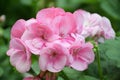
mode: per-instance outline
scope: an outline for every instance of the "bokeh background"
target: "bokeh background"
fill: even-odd
[[[23,19],[27,20],[33,17],[34,19],[36,14],[40,9],[41,9],[49,7],[60,7],[67,11],[73,12],[78,9],[83,9],[88,11],[92,13],[97,13],[101,15],[101,16],[105,16],[109,18],[114,29],[116,33],[116,36],[119,37],[120,35],[120,0],[0,0],[0,80],[22,80],[22,78],[27,74],[22,74],[16,71],[14,67],[10,65],[9,58],[6,54],[7,49],[8,51],[10,36],[10,30],[15,21],[19,19]],[[104,79],[105,80],[120,80],[120,63],[119,63],[119,67],[114,64],[115,63],[114,60],[109,60],[103,53],[101,56],[101,62],[103,71]],[[78,80],[78,77],[79,79],[80,80],[99,80],[98,72],[95,61],[94,63],[90,65],[90,66],[86,71],[82,72],[71,71],[66,69],[64,70],[68,73],[67,75],[71,77],[71,80]],[[85,75],[83,74],[88,75],[82,78],[79,78],[81,75]],[[120,47],[120,45],[116,46],[119,47]],[[120,62],[120,59],[117,61]],[[58,79],[61,80],[62,80],[62,78]],[[102,45],[102,47],[104,46],[106,45]],[[120,54],[119,57],[120,58]]]

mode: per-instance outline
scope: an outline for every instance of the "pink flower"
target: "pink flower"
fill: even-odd
[[[113,30],[110,22],[108,18],[104,17],[102,17],[99,15],[95,13],[91,14],[90,13],[83,10],[79,10],[77,11],[76,11],[73,13],[75,17],[77,25],[77,33],[78,33],[84,36],[85,37],[89,37],[87,36],[91,37],[89,36],[94,37],[95,36],[99,38],[100,36],[104,36],[105,39],[111,39],[115,38],[115,34],[114,30]]]
[[[49,30],[49,27],[53,33],[56,34],[60,35],[61,36],[65,36],[71,33],[76,31],[76,25],[74,17],[72,13],[66,12],[65,14],[64,10],[63,10],[59,8],[46,8],[48,9],[44,9],[38,12],[37,17],[36,17],[39,23],[41,24],[42,22],[43,25],[47,25]]]
[[[35,36],[32,31],[30,30],[32,29],[28,29],[31,27],[36,25],[37,27],[38,24],[36,20],[37,19],[32,18],[28,20],[25,22],[25,30],[22,36],[21,35],[21,39],[24,41],[29,40],[36,38],[36,34]]]
[[[36,18],[38,21],[38,22],[46,25],[50,25],[54,18],[58,16],[63,15],[65,13],[63,9],[59,8],[57,8],[51,7],[53,8],[48,8],[40,10],[37,14]]]
[[[11,38],[21,38],[21,37],[23,34],[25,30],[25,20],[21,19],[17,21],[16,22],[13,26],[11,30]]]
[[[28,47],[33,54],[38,55],[39,55],[43,47],[44,49],[45,45],[45,41],[43,41],[43,40],[39,38],[37,38],[30,40],[26,40],[25,42]]]
[[[94,14],[90,14],[90,13],[83,10],[80,10],[76,11],[73,13],[76,19],[77,25],[77,32],[85,37],[91,36],[92,37],[100,33],[101,29],[100,26],[101,16],[95,13]]]
[[[104,17],[103,17],[101,21],[101,29],[102,27],[101,35],[104,36],[105,39],[114,39],[115,38],[115,34],[114,30],[113,30],[110,22],[108,18]]]
[[[27,28],[22,37],[22,40],[24,40],[26,44],[32,53],[38,55],[40,54],[42,48],[47,47],[45,45],[46,43],[54,40],[58,38],[59,38],[59,36],[55,34],[54,33],[47,25],[45,25],[38,23],[39,22],[34,19],[33,19],[28,21],[31,22],[27,24],[28,20],[27,22],[26,20]]]
[[[26,32],[27,30],[26,35],[25,37],[29,36],[33,36],[33,38],[38,38],[38,37],[44,40],[45,41],[50,41],[58,38],[58,37],[54,32],[56,31],[53,31],[51,27],[48,26],[50,25],[47,25],[40,23],[34,19],[35,20],[31,20],[31,24],[30,22],[28,26],[27,25],[27,29]],[[32,34],[27,34],[30,33]]]
[[[54,28],[58,28],[58,32],[60,32],[58,34],[62,37],[64,37],[70,34],[71,33],[75,33],[76,31],[76,25],[74,17],[72,13],[66,12],[64,15],[57,17],[54,19],[53,23],[52,23]]]
[[[40,69],[43,71],[46,71],[47,70],[51,72],[58,72],[62,70],[66,64],[68,60],[68,55],[69,53],[67,49],[58,44],[52,44],[50,45],[42,51],[41,50],[41,54],[39,60]]]
[[[10,42],[10,48],[7,52],[7,55],[10,56],[10,61],[13,66],[15,66],[18,71],[22,73],[29,71],[31,63],[31,54],[28,49],[24,43],[24,42],[17,38],[13,38]]]
[[[33,25],[35,25],[35,22],[38,22],[33,18],[30,19],[26,21],[22,19],[21,19],[17,21],[16,22],[13,26],[11,30],[11,39],[14,38],[18,38],[23,40],[23,41],[27,40],[32,39],[35,37],[31,32],[27,30],[27,28]]]
[[[94,46],[90,43],[86,43],[79,41],[77,42],[76,42],[72,45],[70,49],[70,53],[72,56],[73,57],[73,61],[70,65],[71,67],[77,70],[82,71],[86,69],[87,69],[88,65],[89,64],[93,62],[94,60],[94,53],[92,49],[93,47]]]

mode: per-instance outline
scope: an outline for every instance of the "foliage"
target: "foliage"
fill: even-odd
[[[116,32],[116,36],[117,36],[115,40],[107,40],[102,44],[100,44],[98,48],[99,50],[101,65],[103,72],[103,76],[104,80],[120,80],[120,76],[119,78],[120,72],[120,36],[119,38],[120,34],[120,10],[119,12],[120,6],[119,7],[120,0],[111,0],[68,0],[70,1],[66,0],[0,0],[0,16],[3,15],[7,16],[6,17],[6,20],[2,22],[1,20],[0,23],[0,62],[1,60],[0,67],[0,80],[22,80],[22,79],[26,74],[21,75],[21,74],[14,69],[10,64],[9,62],[9,58],[6,54],[6,50],[8,50],[8,46],[10,38],[10,30],[15,21],[21,18],[26,19],[28,19],[34,16],[35,17],[36,12],[41,9],[47,7],[52,6],[61,7],[65,9],[66,11],[70,11],[72,12],[76,10],[77,9],[84,9],[93,13],[99,13],[100,15],[108,17],[111,21],[114,29]],[[91,64],[88,69],[82,72],[80,72],[67,68],[64,69],[63,72],[60,72],[58,79],[59,80],[68,80],[69,77],[69,80],[99,80],[99,77],[97,65],[97,61],[95,59],[94,63]],[[36,58],[34,55],[33,58],[34,65],[32,65],[33,70],[32,68],[30,71],[30,73],[38,74],[39,70],[40,71],[37,67],[37,62],[34,62],[34,58]]]

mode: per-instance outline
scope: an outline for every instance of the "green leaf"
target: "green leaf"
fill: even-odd
[[[96,78],[91,76],[85,75],[83,76],[78,80],[99,80]]]
[[[61,77],[57,77],[59,78],[56,80],[65,80]]]
[[[2,76],[4,72],[2,68],[0,66],[0,78]]]
[[[58,7],[61,7],[68,11],[69,9],[69,11],[73,11],[79,6],[83,4],[92,4],[97,3],[97,0],[68,0],[70,1],[66,0],[57,0],[56,3]]]
[[[114,0],[114,2],[111,0],[99,0],[101,3],[101,8],[105,11],[110,15],[116,19],[120,19],[120,10],[119,12],[120,6],[119,5],[120,1],[118,0]]]
[[[4,32],[3,36],[8,40],[10,40],[10,28],[8,28],[4,30]]]
[[[64,71],[66,75],[70,78],[70,80],[78,79],[80,77],[81,73],[81,72],[71,68],[67,67],[65,67],[63,71]]]
[[[40,73],[40,69],[38,61],[39,56],[33,55],[32,56],[32,67],[31,65],[32,70],[36,73],[34,74],[39,74]]]
[[[39,65],[37,61],[36,60],[33,64],[32,62],[32,66],[31,66],[33,70],[37,75],[38,73],[39,75],[40,71]]]
[[[22,4],[27,5],[31,5],[32,4],[32,0],[20,0]]]
[[[99,44],[100,51],[104,52],[107,57],[111,60],[116,63],[115,65],[120,68],[120,37],[119,37],[114,40],[106,40],[105,43],[104,43],[100,45]]]

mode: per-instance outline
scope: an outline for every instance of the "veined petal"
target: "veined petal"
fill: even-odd
[[[44,41],[38,38],[37,38],[30,40],[26,40],[25,42],[28,47],[33,54],[39,55],[41,51],[41,50],[44,46]]]
[[[75,60],[71,65],[71,67],[79,71],[83,71],[83,70],[87,69],[88,65],[87,63],[82,60]]]
[[[110,22],[108,18],[104,17],[103,16],[101,23],[101,27],[103,31],[103,34],[102,35],[107,39],[111,39],[115,38],[115,34],[114,30],[113,30]]]
[[[24,53],[23,51],[17,51],[11,55],[10,58],[10,63],[14,66],[16,66],[17,63],[20,59]]]
[[[25,20],[21,19],[17,21],[16,22],[13,26],[11,30],[11,39],[14,38],[21,38],[21,37],[25,30]]]
[[[10,42],[10,48],[13,48],[19,50],[24,50],[25,47],[24,46],[21,40],[17,38],[13,38]]]
[[[16,65],[16,69],[20,72],[23,73],[29,71],[31,64],[31,60],[29,59],[27,60],[25,55],[23,56],[21,56],[21,57],[18,61]]]
[[[51,8],[43,9],[38,12],[36,17],[39,22],[45,24],[49,25],[50,23],[51,25],[51,21],[57,16],[62,15],[65,13],[63,9],[59,8],[55,8],[53,7]]]
[[[67,57],[64,55],[59,55],[58,58],[57,57],[53,64],[53,67],[57,70],[62,70],[66,64],[67,60]]]

